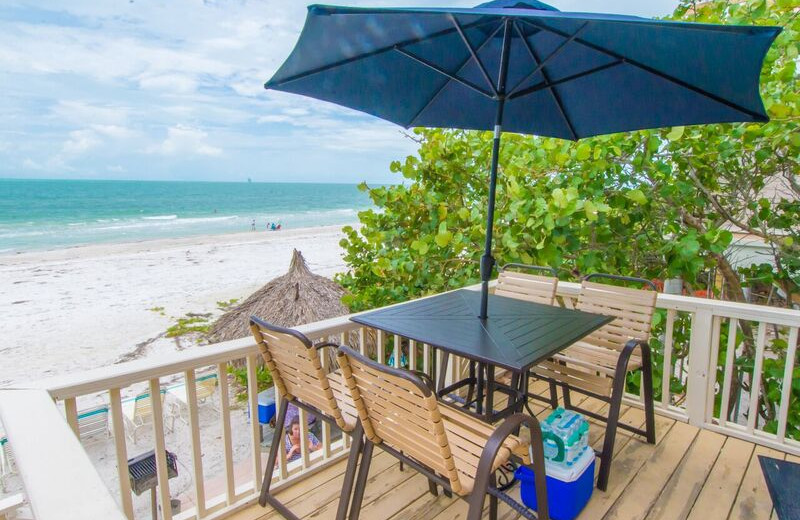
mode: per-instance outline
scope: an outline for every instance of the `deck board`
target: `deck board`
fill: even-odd
[[[606,493],[596,490],[588,506],[579,516],[579,520],[620,520],[635,519],[672,520],[728,518],[732,520],[747,518],[756,520],[775,518],[757,459],[759,454],[784,458],[782,453],[656,415],[657,445],[649,445],[641,438],[619,430],[610,481]],[[409,468],[401,472],[397,461],[377,448],[366,487],[361,516],[364,520],[380,519],[403,520],[464,520],[468,504],[462,499],[430,495],[426,479]],[[312,520],[333,519],[337,507],[346,461],[341,461],[280,492],[279,497],[301,518]],[[234,520],[276,520],[281,517],[273,510],[255,505],[228,517]],[[645,422],[641,409],[625,406],[620,421],[639,427]],[[601,423],[592,421],[591,444],[596,447],[602,446],[604,430]],[[518,520],[521,516],[501,502],[499,508],[499,520]],[[605,411],[606,403],[586,398],[581,404],[592,411]],[[537,403],[533,410],[541,417],[549,411]],[[510,490],[512,496],[519,497],[519,487]],[[488,506],[482,515],[487,518]]]

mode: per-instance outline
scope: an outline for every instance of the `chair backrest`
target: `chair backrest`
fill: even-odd
[[[107,406],[100,406],[95,408],[81,411],[78,416],[78,426],[79,438],[82,440],[99,433],[108,433],[109,415],[109,410]]]
[[[510,269],[519,268],[549,272],[553,273],[552,268],[515,264],[510,264],[501,268],[495,289],[495,295],[513,298],[548,305],[554,305],[558,280],[556,276],[544,276],[518,272]]]
[[[144,422],[153,415],[153,404],[149,391],[138,395],[134,398],[133,415],[134,421]]]
[[[435,395],[417,376],[408,371],[386,366],[373,361],[350,348],[344,346],[339,348],[338,359],[343,378],[351,394],[367,439],[376,444],[383,444],[412,458],[449,480],[454,492],[459,493],[462,488]]]
[[[213,395],[217,386],[217,378],[216,374],[211,374],[204,376],[202,376],[196,379],[196,396],[199,401],[205,400]]]
[[[593,282],[585,279],[582,283],[576,309],[617,318],[586,337],[582,341],[596,346],[618,351],[622,350],[631,338],[648,342],[658,293],[654,291],[615,286]],[[650,285],[650,281],[626,278],[626,280],[637,281]]]
[[[340,409],[330,385],[326,372],[323,368],[316,349],[308,338],[297,331],[274,325],[251,316],[250,327],[266,364],[281,395],[289,399],[295,399],[318,410],[334,420],[341,429],[347,428]]]

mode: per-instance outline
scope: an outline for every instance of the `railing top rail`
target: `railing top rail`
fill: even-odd
[[[0,417],[10,439],[17,467],[23,481],[28,499],[37,520],[83,520],[89,518],[112,520],[127,520],[124,516],[75,435],[70,428],[50,396],[45,390],[1,390],[0,395]]]

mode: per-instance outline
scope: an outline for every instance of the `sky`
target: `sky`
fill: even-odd
[[[295,95],[263,90],[263,86],[292,50],[305,20],[306,2],[291,0],[96,0],[34,1],[2,0],[0,14],[0,178],[182,180],[288,182],[397,182],[396,176],[389,173],[389,163],[414,153],[416,145],[398,126],[341,107]],[[607,12],[651,17],[668,15],[678,0],[551,0],[551,4],[564,11]],[[360,6],[473,6],[479,0],[343,0],[341,4]]]

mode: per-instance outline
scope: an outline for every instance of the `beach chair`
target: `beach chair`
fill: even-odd
[[[355,470],[361,446],[362,436],[352,401],[346,393],[340,370],[327,370],[323,368],[318,351],[323,348],[338,348],[337,344],[325,343],[315,345],[300,332],[271,324],[251,316],[250,324],[251,330],[280,395],[279,408],[276,423],[280,429],[285,421],[287,409],[290,403],[328,423],[339,428],[346,434],[352,435],[353,441],[336,519],[342,520],[346,514]],[[263,507],[268,503],[286,518],[293,520],[299,518],[270,492],[272,477],[278,455],[278,450],[283,448],[280,435],[277,431],[268,456],[259,502]]]
[[[6,479],[11,475],[16,473],[16,468],[13,457],[7,437],[0,437],[0,488],[4,493],[6,490]]]
[[[217,374],[214,372],[197,375],[195,381],[195,390],[198,405],[209,405],[213,410],[219,411],[213,400],[218,384]],[[188,424],[188,419],[184,417],[184,413],[188,413],[188,398],[185,384],[181,384],[166,389],[166,394],[174,399],[172,411],[174,416],[178,417],[183,423]]]
[[[651,355],[648,342],[656,303],[657,293],[655,284],[645,279],[602,274],[593,274],[584,278],[576,306],[578,310],[615,317],[616,319],[531,370],[531,376],[550,382],[550,400],[557,405],[556,385],[562,389],[565,407],[606,422],[606,429],[597,484],[599,490],[605,490],[608,483],[617,427],[645,437],[648,443],[655,444],[655,431]],[[624,391],[627,371],[642,370],[641,389],[643,395],[646,420],[645,430],[618,422]],[[575,406],[569,398],[572,390],[610,403],[607,417]],[[591,282],[599,278],[651,286],[651,291]]]
[[[482,516],[485,497],[489,495],[489,519],[496,520],[498,499],[512,500],[496,488],[495,471],[516,456],[535,473],[539,519],[548,519],[547,495],[541,431],[537,419],[525,414],[515,414],[495,428],[461,411],[442,405],[437,400],[432,381],[422,374],[379,364],[348,347],[339,347],[337,359],[346,384],[358,413],[360,424],[366,437],[351,507],[350,520],[358,520],[374,445],[422,474],[446,491],[468,500],[470,506],[465,520],[479,520]],[[513,434],[523,425],[530,430],[530,444]],[[538,518],[514,501],[516,512],[527,518]]]
[[[135,444],[137,441],[137,431],[152,421],[153,415],[153,409],[151,397],[149,392],[144,392],[129,400],[122,402],[122,411],[125,422],[127,435]],[[174,415],[168,413],[166,417],[171,419],[171,425],[167,426],[165,420],[165,428],[171,432],[174,428]],[[166,390],[160,390],[160,396],[163,405],[165,397]]]
[[[78,424],[79,439],[85,444],[104,438],[109,439],[111,434],[109,426],[109,410],[107,406],[104,405],[89,409],[80,411],[77,418]]]

